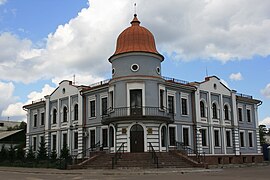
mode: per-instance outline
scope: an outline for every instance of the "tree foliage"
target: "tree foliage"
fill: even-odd
[[[259,125],[259,130],[260,144],[262,145],[266,143],[266,140],[264,136],[266,135],[267,131],[267,130],[265,125]]]
[[[8,153],[5,147],[5,145],[2,145],[0,153],[0,161],[5,161],[7,158]]]
[[[42,141],[41,140],[37,155],[37,159],[40,160],[44,160],[48,159],[47,152],[46,144],[43,138]]]
[[[30,147],[28,152],[27,155],[26,159],[29,161],[34,161],[36,158],[34,153],[32,147]]]

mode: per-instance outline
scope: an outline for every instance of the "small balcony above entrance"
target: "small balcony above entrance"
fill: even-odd
[[[104,124],[108,124],[116,121],[131,120],[152,120],[163,121],[167,123],[173,123],[174,121],[174,115],[173,113],[169,113],[169,111],[164,108],[162,109],[159,107],[149,107],[145,106],[141,107],[139,106],[136,106],[132,107],[125,107],[111,108],[106,111],[102,116],[102,123]]]

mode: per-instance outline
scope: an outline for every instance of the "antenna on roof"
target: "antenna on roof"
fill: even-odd
[[[206,65],[206,77],[208,77],[208,69]]]
[[[134,15],[137,14],[136,2],[135,4],[134,2]]]
[[[76,75],[74,73],[73,78],[73,85],[75,85],[76,81]]]

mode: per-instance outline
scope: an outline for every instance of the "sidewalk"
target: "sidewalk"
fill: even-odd
[[[44,168],[31,168],[11,167],[0,167],[0,173],[3,172],[15,172],[29,174],[59,174],[57,175],[63,174],[68,175],[66,174],[75,175],[82,175],[89,174],[94,175],[94,174],[107,176],[108,175],[152,175],[156,174],[156,175],[160,174],[175,173],[182,173],[180,174],[189,173],[212,172],[217,172],[224,171],[221,169],[212,169],[192,168],[168,168],[148,169],[133,168],[131,169],[89,169],[69,170],[50,169]]]

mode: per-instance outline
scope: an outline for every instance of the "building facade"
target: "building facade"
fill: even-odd
[[[63,144],[67,144],[72,154],[75,155],[99,144],[107,151],[113,153],[122,145],[126,152],[149,152],[149,146],[153,146],[156,151],[165,152],[175,148],[180,141],[182,145],[196,150],[209,156],[261,155],[260,149],[257,108],[262,102],[246,95],[239,94],[225,86],[217,76],[206,77],[203,82],[188,82],[162,76],[161,65],[165,58],[156,50],[154,37],[150,31],[140,25],[140,22],[135,14],[130,26],[118,36],[115,53],[108,59],[112,66],[112,78],[89,86],[78,86],[67,80],[62,81],[52,94],[37,102],[24,106],[27,111],[27,148],[32,147],[35,152],[38,148],[40,142],[44,137],[49,153],[54,149],[59,154]]]

